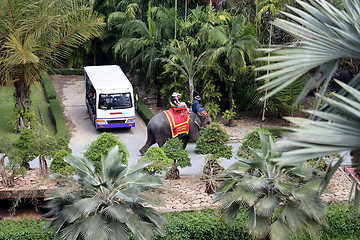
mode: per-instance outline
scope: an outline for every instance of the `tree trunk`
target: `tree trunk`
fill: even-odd
[[[230,53],[229,60],[229,78],[230,76],[229,83],[229,95],[228,93],[229,101],[229,110],[232,111],[233,111],[233,71],[231,66],[232,62],[231,54]],[[233,116],[231,116],[231,118],[229,120],[229,127],[233,127]]]
[[[194,90],[193,78],[191,75],[189,78],[190,95],[189,93],[190,102],[194,101],[193,100]]]
[[[10,186],[9,185],[9,181],[5,168],[5,162],[6,154],[4,154],[0,159],[0,171],[2,179],[2,181],[3,185],[7,187],[12,187]]]
[[[14,83],[15,89],[15,93],[16,99],[15,108],[17,108],[18,118],[19,116],[17,127],[17,131],[20,132],[25,128],[31,128],[30,118],[29,113],[31,105],[30,94],[30,84],[25,83],[25,82],[26,81],[22,80],[21,81],[17,81]]]
[[[187,10],[188,4],[188,0],[185,0],[185,8],[184,21],[185,23],[187,20]]]
[[[233,111],[233,82],[231,78],[229,88],[229,102],[230,100],[229,107],[230,111]],[[233,121],[233,117],[232,115],[229,121],[229,127],[233,127],[234,123],[233,125],[234,119]]]
[[[180,179],[180,177],[179,170],[178,170],[176,165],[173,165],[170,170],[166,172],[166,179]]]
[[[352,166],[357,167],[359,170],[360,166],[360,149],[356,149],[358,150],[352,151],[350,155],[352,156],[351,163],[352,161]]]
[[[40,155],[39,158],[39,164],[42,177],[43,176],[45,176],[47,172],[48,169],[45,157]]]

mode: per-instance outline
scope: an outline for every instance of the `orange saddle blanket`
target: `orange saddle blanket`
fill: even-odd
[[[176,137],[177,135],[185,133],[188,134],[189,130],[189,114],[186,110],[185,107],[183,111],[174,111],[175,108],[171,108],[165,111],[164,110],[165,116],[166,115],[171,127],[172,137]]]

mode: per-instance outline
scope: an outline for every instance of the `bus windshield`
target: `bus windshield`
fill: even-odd
[[[111,110],[112,109],[120,109],[131,108],[132,106],[131,94],[129,93],[113,93],[111,94],[100,94],[99,97],[99,109]]]

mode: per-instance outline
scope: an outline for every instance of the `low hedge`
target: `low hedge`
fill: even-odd
[[[48,102],[49,102],[49,106],[50,110],[49,110],[52,120],[55,125],[56,132],[55,136],[56,138],[63,137],[68,140],[68,131],[66,123],[59,100],[57,98],[56,92],[49,77],[49,75],[43,75],[42,77],[42,81],[45,94]]]
[[[81,69],[53,69],[49,71],[49,74],[54,75],[84,75],[84,70],[83,68]]]
[[[147,124],[154,115],[152,111],[147,107],[144,101],[140,98],[139,98],[137,102],[137,111],[139,115],[143,120],[146,124]]]
[[[43,75],[42,78],[42,82],[45,94],[45,96],[46,96],[48,103],[50,99],[56,99],[57,97],[57,95],[52,83],[49,77],[49,75]]]
[[[237,240],[239,239],[244,240],[255,239],[249,235],[244,225],[245,217],[245,213],[240,214],[233,228],[226,225],[221,221],[219,220],[220,216],[215,210],[209,209],[204,211],[169,213],[164,216],[168,220],[168,224],[165,230],[165,236],[156,236],[156,240],[204,240]]]
[[[64,117],[60,103],[58,99],[51,99],[49,100],[50,110],[50,114],[55,124],[56,130],[56,134],[55,136],[56,138],[63,137],[66,139],[68,139],[68,131],[65,118]]]
[[[204,211],[168,213],[163,216],[168,220],[168,224],[165,230],[165,236],[156,236],[155,240],[231,240],[240,239],[244,240],[253,239],[248,233],[244,224],[246,216],[245,212],[241,212],[233,228],[227,226],[219,220],[220,215],[214,210],[209,210]],[[346,239],[351,240],[355,240],[360,239],[360,221],[359,217],[354,209],[349,209],[348,205],[337,203],[328,204],[327,211],[327,216],[328,226],[323,229],[322,234],[319,238],[321,240],[331,240],[335,239],[340,240]],[[38,221],[31,219],[26,219],[21,221],[9,220],[0,220],[0,240],[13,240],[17,239],[46,240],[53,239],[54,235],[50,230],[45,231],[44,227],[48,221]],[[291,237],[292,240],[311,240],[310,236]]]
[[[49,240],[54,239],[54,234],[51,230],[45,231],[44,228],[48,221],[38,221],[34,219],[25,219],[20,221],[12,220],[0,220],[0,240]]]

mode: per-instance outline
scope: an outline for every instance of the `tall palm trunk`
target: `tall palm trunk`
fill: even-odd
[[[229,95],[228,93],[229,101],[229,110],[232,111],[233,109],[233,73],[231,65],[231,57],[230,55],[229,62],[229,75],[230,79],[229,80]],[[229,120],[229,127],[233,127],[233,123],[234,121],[232,115],[231,118]]]
[[[351,163],[352,161],[352,166],[354,166],[358,168],[359,170],[360,166],[360,149],[358,149],[356,150],[351,152],[350,155],[352,156]]]
[[[30,84],[29,84],[24,81],[24,77],[22,76],[20,81],[16,81],[14,84],[15,88],[15,95],[16,99],[15,108],[18,115],[17,131],[20,132],[25,128],[30,128],[31,126],[30,122],[29,113],[31,105],[30,92]]]
[[[189,79],[189,84],[190,90],[189,88],[190,95],[189,93],[190,102],[194,101],[193,100],[194,90],[193,76],[190,76]]]

